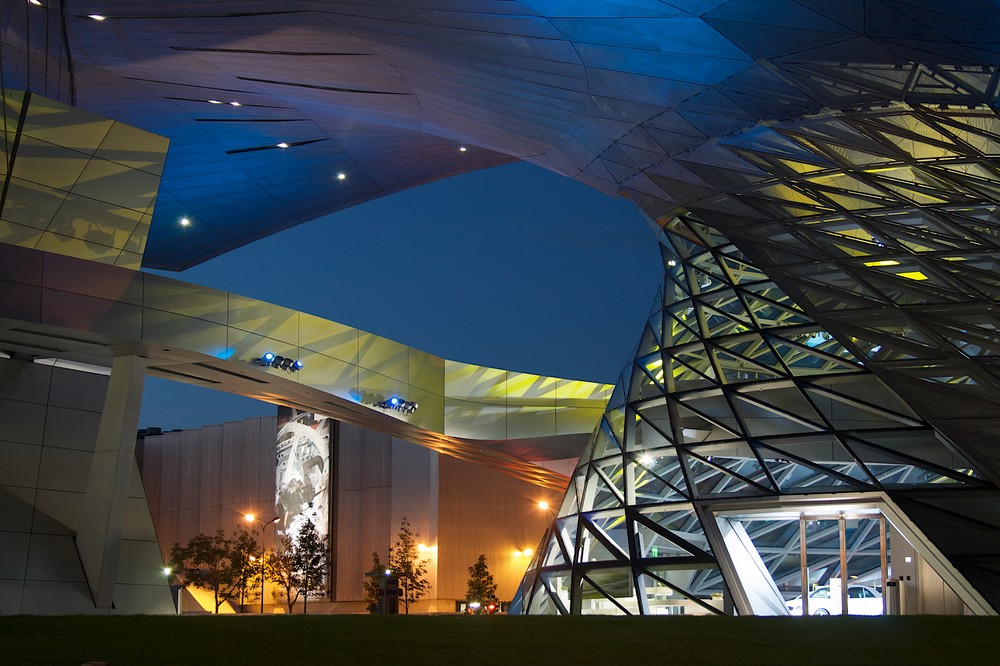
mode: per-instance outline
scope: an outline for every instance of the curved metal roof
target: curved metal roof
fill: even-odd
[[[696,147],[754,125],[893,99],[927,102],[955,87],[968,86],[962,67],[998,65],[1000,9],[986,0],[966,0],[960,7],[937,1],[708,0],[611,2],[548,0],[385,0],[375,3],[324,1],[163,2],[51,0],[40,8],[19,0],[3,0],[3,87],[26,88],[171,138],[171,145],[146,251],[145,266],[180,269],[288,227],[373,198],[432,180],[520,158],[573,177],[606,192],[630,196],[653,217],[718,194],[717,185],[697,177],[680,158]],[[992,104],[996,89],[973,85],[975,101]],[[176,223],[183,216],[195,222],[183,230]]]

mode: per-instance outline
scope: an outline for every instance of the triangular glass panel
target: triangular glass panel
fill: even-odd
[[[625,420],[626,418],[624,409],[610,409],[605,413],[604,420],[608,425],[610,432],[613,434],[621,450],[624,450],[625,426]]]
[[[592,462],[593,469],[601,476],[604,481],[606,486],[611,490],[620,504],[624,500],[625,494],[624,464],[621,458],[612,458],[601,461]]]
[[[720,394],[694,397],[683,403],[677,403],[676,407],[679,423],[685,443],[708,442],[742,437],[741,429],[738,421],[732,412],[726,399]]]
[[[894,483],[915,485],[938,484],[981,484],[974,469],[964,457],[953,453],[936,440],[931,432],[916,430],[905,433],[873,433],[866,436],[871,442],[852,437],[846,439],[847,443],[874,473],[878,474],[872,465],[878,466],[881,472],[888,473],[888,466],[896,465],[907,469]],[[918,453],[919,457],[910,453]]]
[[[599,459],[615,455],[620,455],[622,450],[617,440],[612,433],[606,418],[602,420],[600,428],[597,430],[595,444],[591,459]]]
[[[796,434],[813,433],[821,430],[822,426],[802,418],[796,414],[773,407],[764,402],[756,402],[758,396],[768,397],[768,391],[755,392],[752,398],[748,395],[744,396],[738,393],[733,395],[733,403],[737,413],[749,435],[753,437],[768,437],[786,434]],[[796,401],[801,406],[807,407],[806,414],[816,417],[812,409],[802,401]]]
[[[642,521],[636,521],[635,526],[637,542],[637,548],[641,559],[657,559],[702,557],[706,554],[699,549],[692,547],[682,539],[669,539],[659,531],[653,529]]]
[[[580,585],[581,603],[581,615],[597,614],[601,615],[614,614],[639,615],[639,608],[635,593],[631,570],[626,567],[613,570],[592,571],[583,575]]]
[[[676,351],[672,357],[665,354],[665,359],[672,359],[680,363],[696,373],[699,378],[706,378],[712,380],[715,378],[714,368],[709,361],[707,353],[703,345],[690,345]],[[673,373],[676,378],[681,378],[676,369]]]
[[[707,338],[746,333],[750,330],[748,325],[749,321],[744,322],[727,314],[706,305],[698,304],[699,311],[705,323],[706,332],[705,337]]]
[[[713,354],[722,373],[723,382],[728,384],[755,381],[769,380],[783,376],[780,371],[760,365],[720,350],[713,350]]]
[[[719,462],[715,462],[716,456],[710,455],[704,458],[694,455],[690,455],[686,457],[691,478],[694,483],[697,494],[701,497],[725,495],[730,496],[760,495],[769,494],[769,490],[765,487],[750,482],[748,478],[730,472],[724,463],[740,467],[748,458],[735,459],[725,456],[718,456]]]
[[[834,362],[856,370],[860,360],[852,352],[840,344],[838,340],[829,333],[822,330],[804,330],[799,329],[795,331],[780,331],[775,333],[767,332],[775,344],[781,344],[777,341],[788,341],[800,347],[805,347],[814,355],[827,358],[828,362]],[[787,365],[789,360],[785,359]]]
[[[718,259],[728,275],[731,282],[740,285],[757,282],[767,281],[770,279],[765,273],[755,266],[744,260],[731,256],[720,254]]]
[[[809,324],[813,320],[800,311],[781,306],[769,300],[757,297],[748,292],[744,292],[742,296],[748,311],[753,317],[759,328],[773,328],[801,324]]]
[[[652,353],[659,351],[660,347],[658,335],[647,326],[645,326],[638,346],[636,352],[636,356],[646,356]]]
[[[554,524],[554,531],[565,554],[573,554],[576,550],[576,539],[579,519],[577,515],[557,519]]]
[[[655,448],[661,438],[672,444],[673,432],[672,423],[665,399],[651,404],[639,406],[637,410],[637,415],[640,420],[637,424],[637,439],[632,450]]]
[[[632,378],[630,384],[629,402],[639,401],[662,395],[664,391],[663,385],[655,380],[653,376],[657,376],[662,380],[663,376],[662,361],[654,375],[641,364],[637,363],[633,365]]]
[[[772,349],[759,334],[735,338],[731,337],[712,342],[713,346],[723,349],[729,354],[747,361],[767,368],[779,374],[785,374],[785,369]]]
[[[670,338],[664,341],[664,346],[669,347],[683,345],[700,339],[700,336],[694,328],[676,315],[671,314],[666,318]],[[693,314],[689,316],[694,326],[694,319]],[[686,320],[688,317],[687,313],[683,313]],[[693,307],[687,309],[693,313]]]
[[[857,372],[861,366],[860,362],[854,363],[825,355],[807,347],[791,344],[780,338],[770,336],[770,341],[781,356],[791,375],[799,377],[819,374],[823,375],[836,373]],[[845,354],[849,354],[846,349],[840,347],[839,343],[835,343],[834,346],[844,350]]]
[[[659,504],[669,502],[690,500],[686,493],[686,484],[681,466],[675,455],[666,456],[662,455],[646,455],[641,457],[633,464],[632,471],[634,480],[635,504],[639,505],[648,504]]]
[[[690,265],[697,269],[698,275],[705,275],[710,277],[715,281],[724,285],[727,281],[727,276],[717,262],[713,253],[706,252],[690,260]]]
[[[624,495],[596,466],[591,465],[587,475],[583,501],[581,509],[585,511],[618,508],[624,505]]]
[[[865,427],[864,422],[875,424],[882,423],[879,419],[869,416],[857,415],[858,425],[845,427],[840,425],[842,415],[850,417],[850,412],[842,412],[838,405],[825,405],[810,392],[815,391],[826,394],[836,402],[855,406],[872,414],[880,414],[898,424],[910,426],[924,425],[906,402],[874,376],[869,374],[863,374],[858,376],[820,377],[811,378],[806,386],[807,391],[821,413],[835,425],[835,429],[841,430]]]
[[[553,615],[557,614],[568,615],[570,611],[570,590],[572,578],[570,571],[560,571],[544,572],[538,574],[542,589],[535,593],[532,599],[529,614],[548,614]],[[539,610],[534,610],[537,602]]]
[[[862,488],[871,484],[871,478],[844,447],[832,436],[775,440],[756,444],[756,448],[780,490],[787,492],[792,489],[815,491],[816,489],[849,487]]]
[[[675,567],[658,567],[654,565],[640,569],[643,575],[638,578],[643,582],[650,615],[703,614],[723,615],[724,611],[723,591],[724,587],[721,577],[716,569],[679,569]],[[713,585],[705,581],[715,581]]]
[[[674,444],[670,428],[669,415],[665,403],[657,408],[650,406],[641,408],[636,414],[637,418],[635,425],[635,434],[632,441],[628,443],[629,450],[639,452],[666,447]]]
[[[541,562],[541,566],[545,567],[565,565],[567,566],[570,564],[561,549],[556,536],[552,534],[548,541]]]
[[[570,613],[568,607],[562,610],[556,602],[555,602],[546,588],[544,582],[539,578],[532,590],[530,597],[525,605],[527,609],[527,614],[532,615],[557,615]],[[539,576],[546,576],[544,573]]]
[[[576,561],[580,563],[618,561],[626,559],[625,553],[616,544],[615,540],[611,538],[593,525],[588,523],[585,518],[583,530],[579,536],[579,541]],[[626,528],[623,522],[619,528],[623,533]]]
[[[672,539],[681,541],[685,548],[692,552],[703,552],[711,555],[711,549],[701,523],[693,509],[652,509],[643,508],[638,511],[639,515],[656,525],[657,530],[662,533],[671,535]]]

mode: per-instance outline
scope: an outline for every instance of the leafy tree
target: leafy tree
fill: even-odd
[[[256,540],[251,532],[241,526],[230,540],[230,559],[232,571],[238,591],[239,605],[244,606],[249,588],[251,592],[259,585],[260,577],[260,564],[257,558],[261,556]]]
[[[267,580],[275,584],[284,594],[289,614],[291,614],[294,605],[298,598],[302,584],[295,562],[294,551],[294,545],[289,536],[282,536],[280,542],[281,546],[278,551],[270,551],[265,560],[265,569]],[[274,596],[278,598],[277,589]]]
[[[492,575],[488,569],[485,554],[481,554],[476,563],[468,568],[469,576],[467,584],[467,602],[480,602],[480,613],[490,603],[496,601],[497,586]]]
[[[187,545],[182,546],[178,543],[173,546],[171,553],[171,569],[187,584],[213,592],[216,615],[222,603],[237,598],[243,582],[244,563],[240,561],[240,555],[234,555],[234,540],[227,538],[224,531],[220,529],[213,537],[201,533],[191,538]]]
[[[374,612],[378,610],[380,602],[379,595],[380,586],[378,581],[385,576],[386,565],[381,560],[378,552],[372,552],[372,567],[365,575],[365,579],[363,582],[364,592],[364,601],[369,612]]]
[[[427,560],[418,560],[417,540],[420,533],[413,533],[407,518],[403,517],[397,539],[389,554],[389,567],[398,577],[400,593],[400,599],[403,605],[404,613],[408,614],[410,604],[414,603],[426,594],[429,590],[430,584],[425,578]]]
[[[327,547],[320,538],[315,526],[311,520],[306,520],[299,530],[293,551],[293,562],[299,577],[300,589],[304,595],[304,613],[308,612],[308,599],[310,591],[325,591],[325,581],[329,566],[329,553]]]

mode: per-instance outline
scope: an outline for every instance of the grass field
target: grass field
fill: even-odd
[[[115,666],[169,664],[234,664],[239,666],[305,664],[421,665],[426,664],[602,664],[616,665],[651,664],[1000,664],[1000,618],[962,617],[815,618],[625,617],[315,616],[79,617],[0,617],[0,664],[82,664],[90,660],[107,662]]]

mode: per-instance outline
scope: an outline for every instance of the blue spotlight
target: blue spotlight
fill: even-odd
[[[300,360],[296,360],[293,365],[295,371],[302,369],[304,365],[302,361]]]
[[[271,352],[267,352],[262,356],[262,360],[267,364],[270,364],[274,359],[275,355]]]

